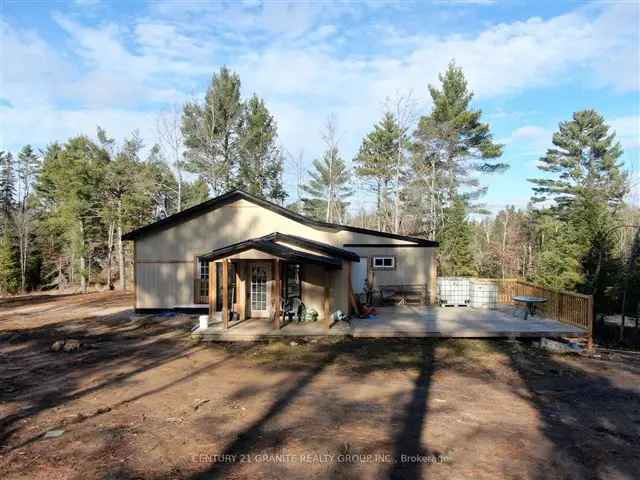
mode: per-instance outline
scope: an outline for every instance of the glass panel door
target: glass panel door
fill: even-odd
[[[271,273],[270,265],[266,264],[251,264],[250,277],[250,317],[269,317],[269,303],[270,299],[269,284]]]

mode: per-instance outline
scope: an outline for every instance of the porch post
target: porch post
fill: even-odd
[[[348,306],[348,314],[354,313],[353,301],[352,270],[352,260],[346,260],[347,266],[347,280]]]
[[[246,302],[245,277],[246,273],[245,262],[242,260],[236,263],[236,293],[238,309],[238,316],[240,320],[246,320]]]
[[[223,299],[222,306],[222,311],[224,324],[224,328],[227,329],[229,328],[229,296],[228,292],[229,278],[229,261],[225,259],[222,263],[222,295]]]
[[[217,287],[216,282],[217,278],[216,271],[216,263],[212,261],[209,264],[209,278],[208,287],[209,309],[209,319],[212,320],[214,316],[217,297]]]
[[[281,328],[280,316],[281,312],[281,271],[280,273],[281,264],[280,259],[274,259],[274,274],[273,287],[274,309],[273,307],[274,317],[273,322],[274,328],[278,329]]]
[[[325,277],[323,307],[323,312],[325,320],[325,324],[328,331],[331,326],[330,298],[330,271],[327,269],[325,269]]]

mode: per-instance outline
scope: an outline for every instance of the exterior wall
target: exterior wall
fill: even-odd
[[[193,261],[178,263],[136,263],[136,290],[137,308],[171,308],[177,305],[193,304]]]
[[[434,255],[435,249],[424,247],[347,247],[362,257],[368,257],[369,269],[371,269],[371,258],[374,256],[394,256],[396,259],[396,264],[394,269],[386,270],[380,269],[372,271],[373,284],[374,288],[386,286],[427,284],[431,290],[435,270]],[[361,262],[366,260],[361,258]]]
[[[148,234],[136,241],[136,308],[170,308],[176,304],[193,304],[193,277],[195,273],[195,258],[199,255],[231,244],[277,232],[294,235],[348,249],[362,255],[368,255],[370,250],[382,254],[388,250],[380,248],[343,247],[352,243],[411,245],[412,242],[347,231],[326,230],[305,225],[247,201],[240,200],[165,229]],[[392,254],[398,255],[398,271],[385,273],[377,277],[386,284],[412,283],[427,283],[425,271],[430,267],[432,248],[399,248],[390,250]],[[348,310],[348,270],[346,266],[341,270],[332,272],[332,310],[340,309],[344,311]],[[313,282],[317,281],[318,269],[323,272],[322,267],[306,265]],[[308,296],[315,306],[317,296],[314,292]],[[318,307],[312,306],[322,313],[322,291]]]

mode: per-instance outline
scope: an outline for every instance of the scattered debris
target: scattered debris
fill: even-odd
[[[65,342],[60,340],[56,341],[52,344],[51,349],[52,351],[56,352],[60,351],[63,347]]]
[[[181,417],[169,417],[165,420],[168,422],[175,423],[181,423],[185,420]]]
[[[543,349],[555,353],[579,353],[583,350],[578,344],[571,342],[563,342],[549,339],[544,337],[540,339],[539,347]]]
[[[86,415],[82,413],[72,415],[68,416],[63,420],[62,424],[65,425],[77,423],[79,423],[86,419],[87,417]]]
[[[43,438],[57,438],[61,436],[65,433],[65,430],[50,430],[45,433]]]
[[[67,352],[79,351],[80,349],[80,340],[70,339],[65,341],[64,346],[64,351]]]
[[[318,343],[318,340],[314,338],[315,339],[311,339],[310,342],[311,344],[315,344]]]
[[[198,410],[199,407],[208,402],[209,402],[209,399],[196,399],[193,404],[193,408],[194,410]]]
[[[297,346],[299,345],[298,342],[292,341],[291,341],[289,345],[292,346]]]

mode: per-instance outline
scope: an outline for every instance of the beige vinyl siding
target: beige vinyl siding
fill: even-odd
[[[371,262],[371,258],[375,256],[391,256],[395,257],[395,268],[391,269],[377,269],[373,270],[373,275],[374,287],[398,285],[429,284],[432,273],[434,248],[424,247],[346,247],[363,257],[368,257],[366,261]]]
[[[193,262],[175,263],[155,263],[137,263],[136,270],[137,308],[171,308],[177,305],[193,304]]]
[[[343,248],[345,244],[360,243],[412,244],[408,241],[386,238],[357,232],[328,230],[305,225],[242,199],[156,232],[148,233],[136,241],[137,308],[164,308],[193,303],[193,262],[197,256],[228,245],[277,232],[299,236]],[[425,283],[428,276],[426,272],[430,266],[432,248],[413,248],[393,249],[391,253],[382,249],[357,248],[345,247],[362,255],[370,255],[369,250],[377,254],[400,254],[395,272],[388,272],[378,277],[385,284],[412,283]],[[324,291],[320,286],[324,284],[323,267],[304,265],[309,274],[309,284],[303,286],[304,302],[322,313],[322,302]],[[339,309],[346,311],[349,304],[348,293],[348,271],[345,261],[341,270],[331,272],[332,311]]]

